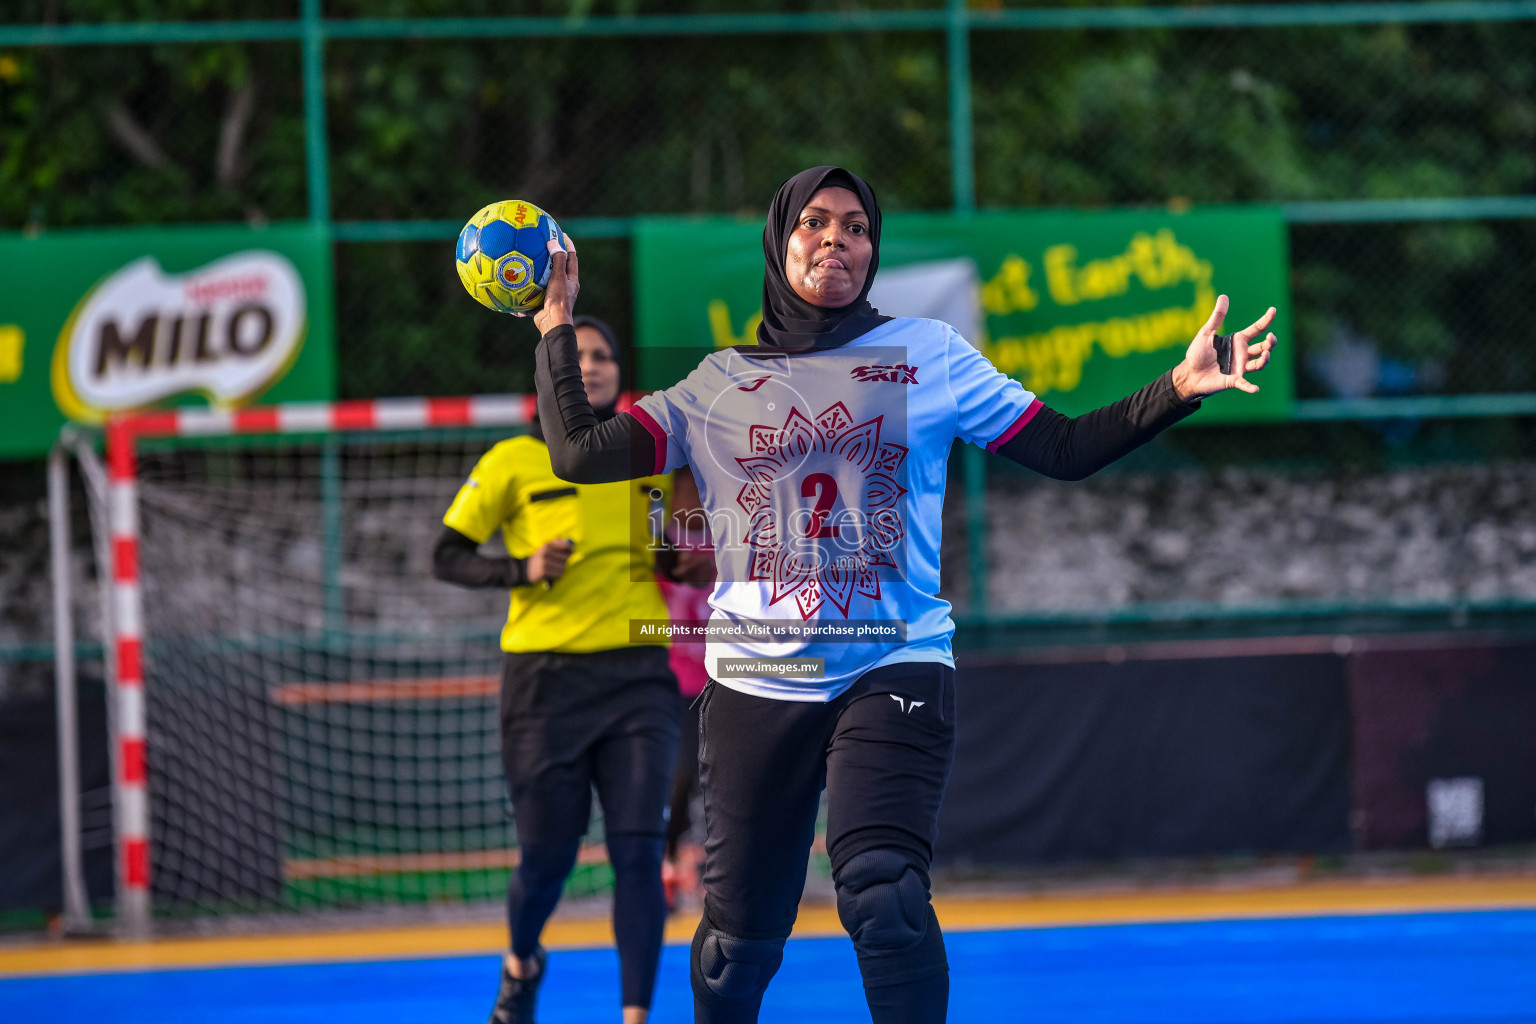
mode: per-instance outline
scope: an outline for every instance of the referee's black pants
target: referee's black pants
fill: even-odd
[[[953,756],[955,730],[953,668],[933,663],[906,663],[872,669],[845,693],[829,703],[792,702],[751,696],[710,681],[703,694],[700,719],[700,776],[706,826],[705,911],[692,948],[696,1022],[722,1024],[756,1021],[763,994],[720,984],[723,971],[738,969],[730,960],[757,961],[768,978],[779,965],[773,949],[789,936],[799,909],[822,789],[828,794],[827,842],[842,921],[853,936],[874,1024],[935,1024],[946,1019],[949,973],[939,927],[926,900],[938,813]],[[893,929],[891,899],[898,903]]]
[[[502,759],[514,812],[521,859],[509,882],[508,909],[512,953],[522,959],[532,956],[577,858],[579,843],[588,826],[594,788],[603,809],[605,838],[615,878],[613,922],[620,961],[622,1006],[650,1007],[663,939],[666,905],[661,873],[670,785],[679,741],[680,716],[676,682],[665,647],[644,646],[586,653],[507,653],[504,660],[501,700]]]

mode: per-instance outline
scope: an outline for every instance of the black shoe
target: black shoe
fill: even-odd
[[[535,950],[532,958],[537,966],[537,973],[530,979],[518,979],[512,976],[503,957],[499,992],[488,1024],[535,1024],[535,1008],[538,989],[544,979],[547,957],[545,950],[540,947]]]

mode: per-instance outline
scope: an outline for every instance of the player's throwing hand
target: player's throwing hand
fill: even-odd
[[[573,324],[573,306],[580,289],[578,259],[576,248],[569,236],[562,233],[565,249],[552,238],[547,244],[551,262],[551,271],[542,306],[534,315],[534,321],[542,335],[558,325]]]
[[[1273,306],[1250,326],[1232,335],[1217,335],[1217,329],[1225,318],[1230,302],[1225,294],[1218,296],[1210,317],[1191,343],[1182,362],[1173,372],[1173,382],[1181,398],[1188,401],[1233,388],[1252,393],[1260,391],[1258,386],[1245,379],[1245,373],[1258,371],[1266,365],[1276,340],[1272,332],[1255,344],[1253,340],[1271,324],[1277,312]]]

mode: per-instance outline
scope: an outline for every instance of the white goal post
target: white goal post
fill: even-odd
[[[505,612],[504,595],[437,584],[424,571],[440,517],[478,455],[533,417],[533,395],[280,404],[232,411],[191,408],[118,415],[105,425],[105,529],[108,665],[119,930],[146,936],[157,913],[219,913],[368,902],[371,892],[359,878],[410,875],[400,900],[432,902],[455,873],[504,871],[516,863],[515,849],[494,834],[507,829],[496,751],[496,630]],[[60,678],[73,674],[72,659],[61,659]]]

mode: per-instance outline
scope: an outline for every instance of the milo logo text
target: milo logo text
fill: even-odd
[[[182,275],[167,275],[152,256],[137,260],[108,277],[82,299],[61,334],[53,358],[52,386],[60,408],[77,421],[99,422],[112,412],[144,406],[177,394],[200,391],[216,406],[236,405],[259,394],[285,372],[298,352],[305,332],[306,304],[302,280],[293,264],[274,251],[254,250],[234,254]]]

